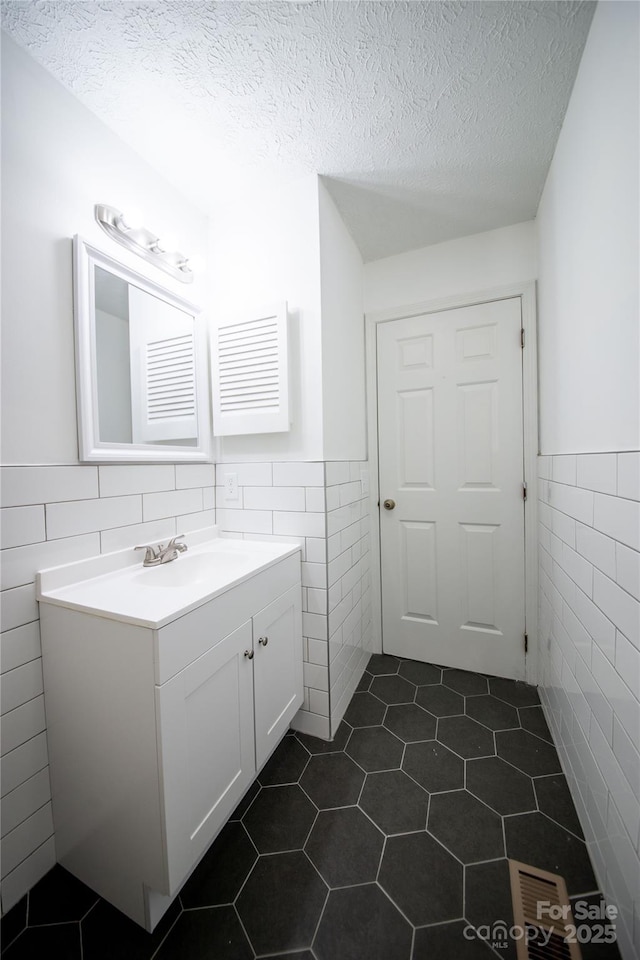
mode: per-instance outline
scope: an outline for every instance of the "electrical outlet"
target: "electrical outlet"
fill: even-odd
[[[361,493],[363,497],[368,496],[369,492],[369,471],[366,469],[362,469],[360,473]]]
[[[238,480],[237,473],[224,473],[224,498],[227,500],[238,500]]]

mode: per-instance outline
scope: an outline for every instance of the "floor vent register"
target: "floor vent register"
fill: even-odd
[[[562,877],[514,860],[509,860],[510,876],[515,925],[528,934],[517,941],[517,960],[581,960],[582,955],[578,944],[572,935],[575,930],[574,922],[565,881]]]

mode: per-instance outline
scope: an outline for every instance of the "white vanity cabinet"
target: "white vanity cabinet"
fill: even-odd
[[[59,862],[136,922],[152,930],[287,729],[303,700],[300,553],[290,551],[289,555],[156,629],[67,606],[41,595],[41,625],[56,848]]]
[[[295,585],[170,680],[156,688],[156,707],[166,827],[167,861],[170,891],[175,891],[201,857],[287,729],[302,700],[302,668],[300,586]]]

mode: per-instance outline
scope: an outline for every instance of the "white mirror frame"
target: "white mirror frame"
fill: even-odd
[[[205,325],[198,307],[122,264],[76,235],[73,240],[74,256],[74,313],[76,392],[79,448],[80,462],[125,463],[142,463],[211,462],[211,424],[209,406],[207,340]],[[196,389],[198,420],[198,444],[193,446],[101,442],[99,435],[95,308],[94,266],[102,268],[170,305],[193,316],[196,358]]]

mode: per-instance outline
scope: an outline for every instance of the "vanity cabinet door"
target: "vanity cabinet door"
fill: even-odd
[[[173,894],[212,841],[255,776],[252,647],[251,620],[246,622],[165,684],[156,688],[161,772],[161,793],[163,797],[168,885],[167,893]]]
[[[256,768],[259,770],[285,733],[292,718],[302,704],[303,698],[301,600],[301,590],[298,584],[263,609],[253,618],[255,721],[256,753]]]

